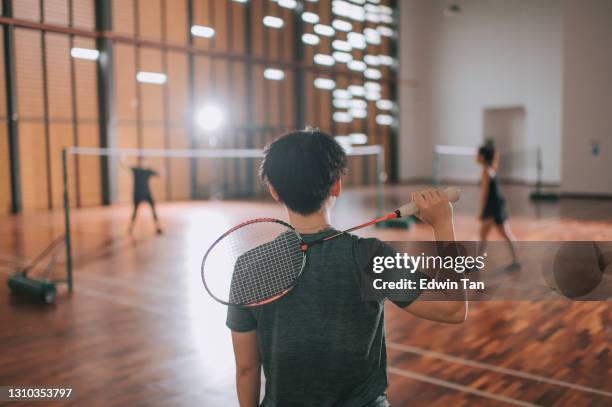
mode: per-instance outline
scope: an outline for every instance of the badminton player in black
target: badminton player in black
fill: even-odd
[[[141,156],[138,161],[140,163],[136,166],[129,166],[121,160],[120,162],[123,167],[128,169],[131,171],[133,178],[133,210],[129,230],[130,234],[132,233],[136,220],[138,209],[141,203],[145,202],[149,204],[151,208],[156,228],[157,234],[162,234],[163,232],[161,228],[156,210],[155,203],[149,185],[150,178],[154,176],[160,176],[161,173],[142,165],[143,160]]]
[[[292,291],[274,302],[250,308],[229,306],[226,324],[231,329],[236,363],[236,375],[238,398],[242,407],[259,406],[261,368],[267,378],[262,406],[365,407],[389,406],[386,395],[387,379],[384,322],[384,301],[364,301],[361,296],[360,273],[371,268],[373,256],[395,256],[394,249],[377,239],[363,239],[348,233],[310,248],[306,267]],[[307,243],[337,232],[331,224],[330,212],[342,191],[341,177],[346,167],[345,151],[331,137],[317,130],[305,130],[290,133],[281,137],[267,147],[261,169],[262,178],[267,182],[272,197],[284,205],[290,222]],[[403,302],[393,301],[398,306],[416,316],[440,322],[461,323],[467,315],[467,305],[463,298],[445,296],[443,301],[425,301],[426,294],[414,289]],[[426,190],[412,195],[423,221],[432,226],[437,241],[454,241],[452,207],[445,195],[435,190]]]
[[[509,271],[517,271],[520,267],[514,242],[516,240],[510,228],[508,221],[508,211],[506,201],[501,192],[497,175],[497,170],[499,163],[499,155],[492,143],[489,142],[479,148],[477,158],[477,162],[482,166],[481,181],[481,204],[479,213],[479,217],[481,221],[480,236],[481,243],[479,251],[483,252],[486,245],[488,235],[493,227],[496,227],[498,231],[508,243],[513,257],[513,261],[508,268]]]

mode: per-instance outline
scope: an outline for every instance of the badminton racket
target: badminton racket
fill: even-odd
[[[247,221],[233,227],[219,237],[208,249],[202,261],[201,270],[204,287],[211,297],[222,304],[249,307],[266,304],[281,298],[293,289],[304,268],[309,248],[333,239],[344,234],[382,222],[418,214],[418,208],[413,201],[390,213],[378,218],[351,228],[307,243],[294,227],[283,221],[272,218],[260,218]],[[460,192],[458,188],[448,188],[442,191],[452,203],[459,199]]]

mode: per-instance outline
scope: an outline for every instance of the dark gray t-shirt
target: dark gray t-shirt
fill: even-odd
[[[260,356],[266,380],[265,396],[262,406],[309,406],[323,407],[330,406],[367,406],[387,390],[387,381],[383,301],[362,301],[360,288],[361,273],[369,268],[372,256],[395,256],[394,249],[377,239],[364,239],[348,234],[309,248],[305,268],[294,289],[282,298],[272,303],[252,308],[228,307],[227,325],[231,330],[241,332],[257,330]],[[332,234],[334,229],[322,233],[302,236],[307,242]],[[411,302],[395,303],[403,308]],[[421,293],[415,291],[412,301]]]

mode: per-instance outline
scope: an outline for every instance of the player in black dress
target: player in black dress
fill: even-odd
[[[520,268],[514,243],[515,239],[508,222],[508,213],[506,201],[501,192],[498,181],[496,172],[499,164],[499,157],[494,148],[491,144],[487,144],[479,148],[478,152],[477,161],[482,167],[481,186],[482,191],[481,196],[481,208],[479,216],[482,222],[480,232],[480,241],[481,239],[480,252],[484,251],[488,235],[494,225],[508,243],[513,257],[513,262],[508,269],[515,270]]]
[[[162,231],[156,211],[155,204],[149,185],[149,181],[152,176],[160,176],[160,173],[150,168],[144,167],[142,165],[142,159],[139,159],[139,163],[138,166],[128,166],[121,162],[122,166],[131,170],[133,177],[133,209],[129,231],[131,234],[135,224],[137,213],[140,203],[145,202],[151,206],[152,212],[156,227],[157,234],[162,234]]]

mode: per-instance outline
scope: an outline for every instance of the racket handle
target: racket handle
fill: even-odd
[[[410,202],[398,208],[395,212],[399,217],[406,217],[414,215],[418,213],[418,207],[414,202]],[[442,192],[449,200],[449,201],[453,203],[459,200],[460,194],[460,189],[456,187],[445,188]]]

